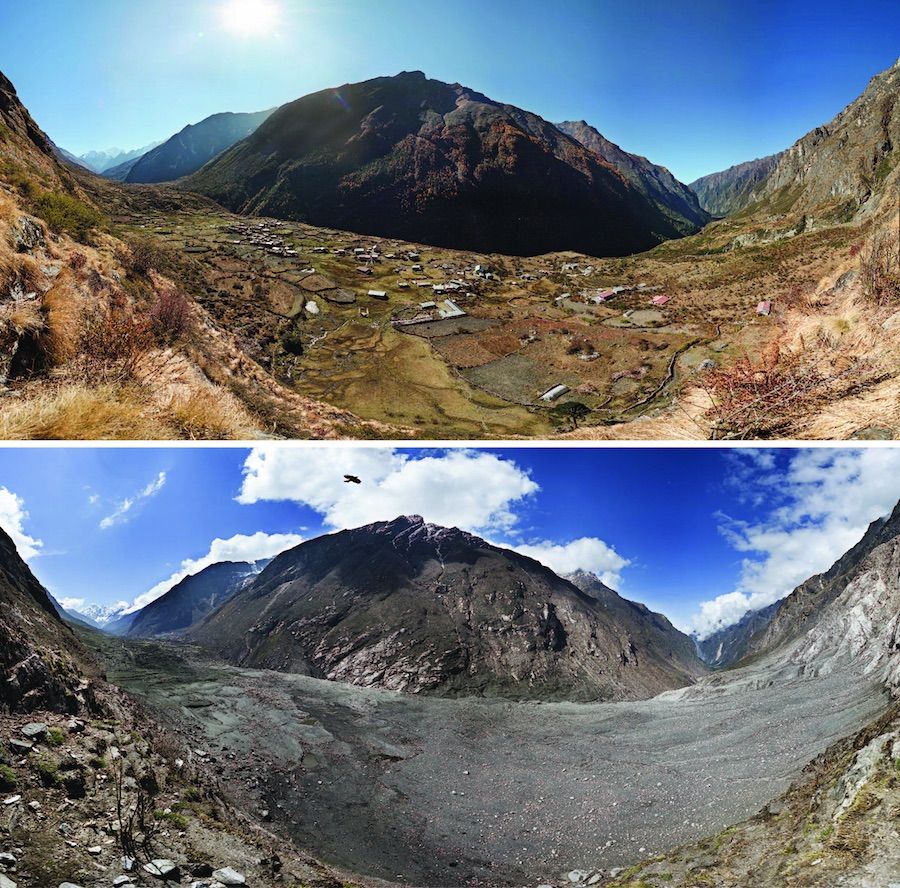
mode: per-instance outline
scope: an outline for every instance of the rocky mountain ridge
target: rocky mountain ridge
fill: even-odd
[[[734,165],[722,171],[709,174],[691,182],[689,186],[697,196],[703,209],[714,216],[728,216],[740,211],[754,200],[754,192],[770,177],[780,160],[783,152]]]
[[[644,157],[627,152],[601,134],[598,130],[582,120],[557,123],[558,128],[620,171],[628,181],[664,213],[670,217],[675,225],[686,234],[694,233],[710,221],[710,213],[703,207],[692,189],[675,178],[668,169],[653,163]]]

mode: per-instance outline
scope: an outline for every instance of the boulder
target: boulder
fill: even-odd
[[[17,888],[17,883],[12,880],[6,876],[0,873],[0,888]]]
[[[112,884],[115,888],[119,888],[119,886],[125,886],[123,885],[133,884],[131,880],[130,876],[124,875],[120,875],[113,880]]]
[[[29,218],[24,216],[19,219],[14,231],[14,242],[17,252],[25,252],[30,253],[37,248],[44,248],[46,244],[42,228],[36,222]]]
[[[180,871],[178,865],[174,862],[168,859],[155,859],[143,865],[144,871],[153,876],[163,880],[180,881]]]
[[[226,886],[242,886],[246,885],[246,879],[242,874],[230,867],[226,867],[213,871],[213,878],[217,881]]]
[[[44,737],[47,733],[48,727],[45,723],[39,722],[33,722],[27,724],[21,728],[21,733],[25,736],[31,739],[38,739]]]

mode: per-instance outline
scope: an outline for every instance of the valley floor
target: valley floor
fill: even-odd
[[[843,671],[815,678],[784,675],[735,674],[739,679],[671,693],[646,702],[615,704],[516,704],[490,700],[411,697],[289,675],[225,667],[185,647],[105,639],[102,643],[110,679],[151,705],[193,747],[201,747],[220,770],[224,785],[244,810],[268,810],[272,828],[326,862],[363,876],[419,885],[530,884],[539,879],[561,882],[568,870],[625,866],[715,833],[750,816],[788,787],[809,761],[836,740],[858,730],[886,709],[888,699],[874,680]]]

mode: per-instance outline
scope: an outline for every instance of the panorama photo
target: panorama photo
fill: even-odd
[[[891,439],[900,435],[900,23],[895,0],[788,2],[544,0],[144,0],[0,0],[0,437],[11,439],[517,439]]]
[[[330,449],[269,443],[249,449],[5,449],[0,461],[0,885],[28,888],[188,888],[463,888],[467,886],[674,888],[890,888],[900,880],[900,722],[896,700],[900,684],[900,452],[896,449]]]

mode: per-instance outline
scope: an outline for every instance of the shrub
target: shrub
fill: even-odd
[[[39,756],[34,760],[32,765],[38,776],[42,784],[46,787],[50,787],[56,785],[59,781],[59,773],[58,764],[53,760],[45,756]]]
[[[93,230],[101,224],[102,217],[99,211],[69,195],[56,192],[43,192],[33,201],[36,214],[42,217],[52,231],[67,233],[77,241],[86,242]]]
[[[147,320],[151,333],[160,344],[170,345],[183,339],[189,331],[191,319],[191,305],[187,298],[174,287],[165,289],[151,306],[148,312]]]
[[[900,240],[883,233],[876,233],[870,238],[860,259],[860,269],[864,294],[881,306],[900,301]]]
[[[133,377],[139,363],[152,345],[152,337],[147,325],[136,319],[123,296],[114,296],[104,305],[98,306],[84,313],[81,319],[81,331],[77,349],[83,366],[91,377],[110,377],[125,379]]]
[[[85,267],[87,260],[83,253],[77,252],[73,252],[69,258],[69,265],[73,270],[78,271],[82,270]]]
[[[161,269],[165,263],[165,251],[154,242],[146,238],[140,238],[129,241],[125,247],[117,251],[116,257],[129,272],[142,276],[146,276],[152,271]]]
[[[58,746],[62,745],[65,739],[65,733],[60,727],[53,726],[48,729],[46,741],[49,746]]]
[[[570,424],[573,428],[577,428],[579,419],[583,419],[591,413],[591,409],[581,402],[573,401],[568,401],[551,408],[550,413],[551,419],[558,424]]]
[[[17,788],[17,778],[15,773],[12,768],[7,765],[0,765],[0,791],[11,791]]]

